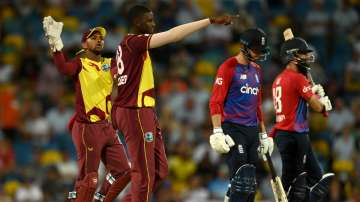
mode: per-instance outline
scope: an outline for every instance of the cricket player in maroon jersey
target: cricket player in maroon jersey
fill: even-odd
[[[113,71],[117,73],[118,85],[118,95],[114,103],[112,117],[113,125],[124,133],[132,165],[131,170],[131,192],[127,195],[123,201],[142,202],[149,202],[153,192],[161,180],[167,176],[168,170],[168,166],[162,136],[154,109],[155,103],[154,82],[152,64],[149,53],[149,49],[155,48],[178,41],[192,33],[213,24],[231,24],[232,17],[226,15],[218,17],[214,17],[193,22],[178,26],[166,31],[158,33],[154,33],[155,24],[154,20],[154,16],[151,10],[144,6],[136,5],[129,10],[128,17],[128,23],[130,27],[130,32],[119,45],[116,52],[116,65],[112,66]]]
[[[260,28],[255,29],[249,29],[240,34],[240,40],[241,47],[239,53],[235,56],[229,58],[219,68],[214,82],[213,93],[210,99],[209,105],[212,122],[214,128],[213,133],[210,137],[210,145],[216,151],[225,155],[230,175],[230,181],[229,188],[225,196],[224,202],[254,202],[256,187],[255,164],[258,158],[258,147],[262,155],[268,152],[271,154],[273,149],[273,140],[267,136],[261,110],[261,84],[262,75],[260,66],[254,62],[258,61],[265,60],[269,52],[269,48],[267,44],[267,36]]]
[[[314,62],[313,50],[311,50],[305,40],[298,37],[296,37],[284,42],[281,48],[280,55],[285,65],[285,69],[277,76],[272,85],[273,102],[276,114],[276,122],[273,134],[282,159],[282,181],[285,191],[287,191],[289,201],[294,202],[301,201],[312,202],[321,201],[323,197],[327,194],[329,184],[334,174],[330,173],[324,175],[312,150],[308,135],[309,131],[307,117],[308,105],[315,111],[323,114],[332,109],[331,103],[329,99],[325,94],[323,87],[319,85],[312,86],[310,82],[306,76],[310,63]]]
[[[104,46],[104,38],[106,34],[106,30],[101,27],[97,27],[90,29],[84,33],[81,41],[83,50],[72,60],[67,60],[62,50],[63,46],[60,36],[63,27],[63,23],[54,21],[51,16],[44,17],[43,24],[45,33],[48,38],[53,55],[54,62],[60,73],[72,77],[75,83],[76,103],[76,112],[71,127],[72,139],[76,148],[79,171],[75,184],[75,191],[69,193],[69,198],[76,202],[92,202],[97,185],[98,179],[98,171],[100,160],[104,163],[108,173],[100,192],[96,194],[96,200],[101,201],[113,201],[130,180],[130,166],[124,148],[110,122],[111,102],[110,97],[113,86],[113,78],[110,72],[111,58],[105,58],[101,57],[101,52]]]

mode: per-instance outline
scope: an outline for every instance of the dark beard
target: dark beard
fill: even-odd
[[[310,67],[311,66],[307,63],[302,61],[298,61],[297,68],[298,66],[298,71],[304,75],[306,76]]]

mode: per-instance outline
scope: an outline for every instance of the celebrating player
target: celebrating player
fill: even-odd
[[[124,134],[132,163],[131,172],[131,193],[126,196],[124,201],[140,202],[147,202],[151,200],[152,193],[162,179],[166,178],[168,171],[168,166],[162,137],[154,109],[155,105],[155,101],[154,82],[152,64],[149,53],[149,49],[155,48],[178,41],[192,33],[208,26],[212,23],[217,24],[230,24],[232,19],[230,16],[214,17],[193,22],[178,26],[166,31],[153,34],[155,25],[153,12],[146,7],[141,5],[136,5],[129,10],[128,17],[128,23],[130,26],[130,32],[119,45],[116,54],[116,64],[112,70],[117,71],[118,87],[118,95],[114,103],[113,111],[112,115],[113,125],[120,129]]]
[[[45,34],[48,38],[49,44],[53,53],[54,62],[58,70],[63,74],[72,77],[75,82],[76,104],[76,113],[71,125],[72,140],[75,145],[77,154],[79,173],[75,183],[75,191],[69,193],[69,198],[76,202],[92,202],[98,181],[98,171],[100,160],[104,163],[108,172],[105,183],[100,191],[96,196],[99,201],[113,201],[130,180],[130,169],[124,148],[116,134],[109,120],[111,108],[110,96],[113,85],[113,80],[110,72],[111,58],[105,58],[101,57],[101,52],[104,47],[104,38],[106,34],[106,30],[101,27],[96,27],[84,32],[81,40],[83,50],[73,60],[66,60],[62,50],[63,44],[60,36],[63,26],[63,22],[57,22],[50,16],[44,18],[43,23]]]
[[[306,76],[310,64],[315,58],[306,41],[301,38],[296,37],[285,41],[282,45],[280,55],[286,67],[275,79],[272,86],[273,101],[276,114],[276,123],[274,129],[275,141],[279,149],[282,160],[282,181],[284,188],[288,193],[288,197],[289,201],[309,201],[311,202],[320,201],[323,196],[326,195],[331,178],[334,174],[330,173],[324,175],[313,153],[308,135],[309,131],[307,117],[308,104],[315,112],[324,113],[331,110],[332,108],[329,98],[325,95],[322,85],[316,85],[312,86]],[[310,192],[309,197],[307,193]]]
[[[260,28],[255,29],[249,29],[243,32],[240,37],[240,42],[241,46],[240,51],[237,55],[228,59],[222,64],[218,70],[213,89],[213,93],[209,104],[213,127],[213,133],[210,137],[210,143],[212,148],[217,152],[226,154],[226,162],[229,168],[231,183],[225,197],[225,201],[237,202],[242,201],[254,201],[256,185],[255,172],[255,163],[258,157],[259,138],[260,140],[260,151],[263,155],[268,152],[272,153],[273,147],[272,138],[268,138],[262,117],[261,106],[261,82],[262,76],[260,66],[254,62],[261,60],[265,60],[269,52],[266,35]]]

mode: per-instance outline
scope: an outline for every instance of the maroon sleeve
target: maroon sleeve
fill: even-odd
[[[77,73],[78,73],[81,67],[81,63],[79,58],[78,57],[74,59],[67,61],[67,59],[65,57],[63,52],[62,51],[58,51],[53,54],[53,59],[56,66],[59,72],[65,75],[73,76]]]
[[[150,40],[152,35],[146,34],[142,35],[133,35],[133,36],[128,38],[125,42],[126,44],[130,49],[130,50],[138,52],[142,52],[146,51],[149,47]]]
[[[210,113],[211,115],[218,114],[222,114],[223,110],[224,101],[227,95],[230,84],[232,80],[232,77],[234,73],[234,68],[229,65],[229,62],[226,62],[222,64],[218,70],[213,87],[213,92],[209,103]]]
[[[304,76],[300,74],[296,77],[296,81],[295,81],[292,83],[296,85],[296,89],[297,91],[303,99],[304,98],[307,102],[314,94],[312,92],[311,88],[311,84],[309,80]]]

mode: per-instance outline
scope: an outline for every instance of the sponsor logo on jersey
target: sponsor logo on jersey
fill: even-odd
[[[222,85],[223,81],[223,78],[219,77],[217,77],[215,81],[215,84],[220,85]]]
[[[118,86],[126,84],[127,80],[127,75],[121,75],[118,79]]]
[[[281,122],[285,120],[285,115],[281,114],[282,115],[276,115],[276,122]]]
[[[255,95],[257,95],[259,91],[258,87],[250,87],[247,82],[246,85],[241,87],[240,89],[241,93]]]
[[[247,75],[245,74],[241,74],[240,77],[241,80],[246,80],[247,79]]]
[[[306,93],[310,90],[311,90],[311,86],[304,86],[303,88],[303,92]]]

